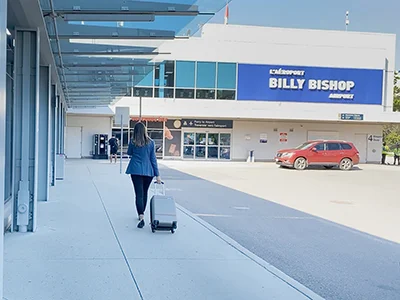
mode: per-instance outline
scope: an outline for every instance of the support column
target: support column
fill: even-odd
[[[50,185],[55,187],[56,183],[56,165],[57,143],[57,112],[58,106],[57,101],[57,86],[52,84],[51,89],[51,99],[50,116],[50,120],[51,144],[50,142],[51,147],[50,156],[51,154],[50,162],[51,160],[50,177]]]
[[[61,112],[62,116],[61,136],[61,153],[64,154],[65,154],[65,139],[66,121],[66,110],[65,103],[63,103]]]
[[[39,110],[38,114],[39,120],[38,140],[39,144],[38,155],[37,157],[38,161],[38,201],[49,201],[49,191],[50,181],[49,183],[51,141],[50,130],[50,115],[51,111],[50,107],[51,103],[51,66],[40,66],[39,89]]]
[[[36,231],[36,220],[38,189],[38,156],[39,144],[38,144],[39,132],[39,36],[37,31],[16,30],[15,45],[15,80],[14,115],[14,164],[15,168],[14,179],[14,189],[16,197],[16,222],[14,222],[17,230],[21,232]]]
[[[0,0],[0,199],[4,200],[4,191],[5,149],[6,137],[5,139],[6,116],[6,60],[7,60],[6,56],[7,52],[6,48],[6,44],[7,6],[7,0]],[[4,230],[4,226],[0,226],[0,299],[3,299],[3,262]],[[0,203],[0,220],[4,220],[4,207],[3,203]]]
[[[65,159],[63,147],[63,139],[64,134],[63,123],[64,123],[63,118],[63,105],[59,96],[57,98],[57,105],[58,105],[56,110],[57,112],[57,136],[56,141],[57,146],[56,165],[56,180],[63,180],[64,178],[64,171]]]

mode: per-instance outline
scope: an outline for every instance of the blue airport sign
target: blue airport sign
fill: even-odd
[[[382,105],[383,77],[383,70],[367,69],[356,69],[313,67],[285,66],[272,65],[238,64],[238,76],[237,99],[240,101],[264,101],[287,102],[333,103],[348,104],[357,104]]]

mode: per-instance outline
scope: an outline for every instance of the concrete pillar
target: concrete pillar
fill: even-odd
[[[39,36],[37,30],[16,30],[15,43],[15,75],[14,120],[14,149],[13,153],[14,165],[14,194],[16,197],[16,220],[14,223],[15,229],[21,232],[36,231],[36,220],[38,189],[39,119]]]
[[[50,179],[49,175],[50,171],[50,162],[51,140],[50,130],[51,96],[51,67],[47,66],[40,66],[39,87],[39,108],[38,115],[39,119],[38,142],[38,157],[37,155],[38,163],[38,201],[49,201],[49,193]]]
[[[56,183],[56,165],[57,143],[57,111],[58,107],[57,100],[58,102],[57,91],[57,86],[52,84],[51,89],[51,95],[50,118],[50,126],[51,144],[50,142],[51,148],[50,153],[51,157],[50,160],[51,164],[50,171],[50,185],[55,187]]]
[[[0,0],[0,199],[3,199],[4,191],[5,149],[5,145],[6,141],[5,137],[6,117],[6,63],[7,57],[6,43],[7,35],[6,37],[7,15],[7,0]],[[3,299],[3,257],[4,235],[4,226],[0,226],[0,299]],[[0,204],[0,220],[4,220],[4,205]]]
[[[60,153],[65,154],[65,139],[66,121],[66,108],[64,103],[62,104],[61,115],[61,141],[60,139],[61,144]]]

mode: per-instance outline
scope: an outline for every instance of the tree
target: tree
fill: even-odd
[[[400,124],[389,124],[384,126],[383,131],[383,136],[384,140],[389,146],[393,146],[400,143]],[[400,112],[400,76],[399,72],[395,72],[394,87],[393,109],[394,112]]]
[[[395,73],[394,86],[394,94],[393,107],[393,111],[398,112],[400,112],[400,85],[399,87],[400,81],[400,73],[398,72]]]

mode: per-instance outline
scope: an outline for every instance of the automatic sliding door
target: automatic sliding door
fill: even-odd
[[[231,158],[231,134],[229,133],[221,133],[220,136],[220,150],[219,155],[220,153],[220,159],[230,160]]]
[[[210,159],[218,159],[219,157],[219,133],[208,133],[207,142],[207,158]]]
[[[184,132],[184,137],[183,154],[183,158],[188,159],[193,159],[194,157],[194,149],[195,133],[191,132]]]
[[[196,133],[195,136],[196,136],[195,141],[196,145],[195,150],[195,158],[198,159],[205,159],[206,157],[206,144],[207,142],[206,137],[206,133]]]

